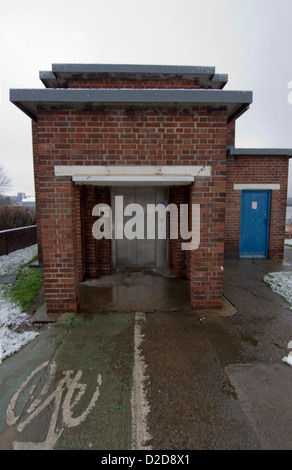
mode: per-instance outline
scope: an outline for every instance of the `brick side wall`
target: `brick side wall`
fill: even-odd
[[[76,186],[75,189],[76,225],[77,247],[77,254],[78,272],[78,276],[79,282],[83,281],[85,274],[85,263],[84,248],[83,244],[84,230],[83,222],[82,205],[83,190],[82,186]]]
[[[83,197],[81,206],[82,218],[84,222],[81,232],[82,245],[78,251],[78,255],[80,258],[83,253],[83,259],[84,265],[82,275],[82,280],[84,277],[95,278],[100,275],[107,275],[111,273],[111,241],[107,239],[95,240],[92,234],[92,229],[93,225],[96,220],[96,216],[92,216],[92,210],[95,205],[102,203],[104,203],[110,206],[110,192],[108,188],[91,186],[85,186],[82,188],[83,193]],[[82,187],[77,187],[79,192]]]
[[[35,197],[36,203],[36,208],[37,232],[38,254],[38,258],[41,265],[43,261],[42,249],[41,236],[41,219],[40,215],[39,196],[39,168],[38,145],[38,137],[39,139],[37,123],[34,121],[32,121],[32,150],[33,154],[34,174]]]
[[[7,255],[12,252],[28,247],[37,243],[37,226],[30,226],[28,227],[24,227],[15,229],[0,231],[0,256]]]
[[[96,261],[97,255],[97,246],[96,241],[92,235],[92,227],[96,219],[92,215],[92,211],[93,207],[97,204],[96,186],[84,186],[84,196],[83,205],[82,209],[84,213],[84,224],[83,241],[84,245],[85,265],[85,276],[89,278],[96,278],[97,274],[97,265]]]
[[[229,156],[228,161],[227,186],[226,211],[225,240],[225,254],[226,258],[239,258],[241,202],[241,191],[234,190],[234,184],[244,184],[248,183],[259,184],[280,184],[280,191],[276,190],[271,191],[270,229],[269,238],[269,259],[283,259],[287,193],[288,158],[278,156],[274,157],[266,156],[236,156],[236,158]]]
[[[169,239],[168,243],[169,247],[169,270],[174,273],[176,277],[189,276],[187,265],[187,258],[188,260],[187,251],[181,250],[181,244],[184,240],[180,236],[180,222],[179,227],[178,239]],[[189,204],[190,200],[190,194],[189,187],[185,186],[176,186],[170,188],[169,193],[169,204],[176,204],[178,211],[178,216],[180,216],[180,204]],[[189,225],[191,219],[189,213]]]
[[[111,272],[111,240],[104,238],[100,240],[96,240],[96,263],[97,275],[109,275]],[[110,196],[110,192],[109,188],[101,187],[96,187],[96,194],[97,204],[104,204],[111,205]]]

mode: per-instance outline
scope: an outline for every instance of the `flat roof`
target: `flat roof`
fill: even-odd
[[[36,119],[38,107],[47,108],[49,107],[54,108],[87,109],[102,105],[143,105],[147,106],[192,105],[217,107],[218,108],[226,107],[228,120],[231,121],[247,110],[252,102],[252,92],[248,91],[226,91],[222,90],[188,89],[57,89],[10,89],[10,101],[20,108],[23,112],[34,119]]]
[[[72,64],[65,63],[67,64],[52,64],[52,71],[55,73],[110,73],[127,74],[131,73],[138,74],[173,75],[191,75],[208,74],[215,75],[215,66],[201,66],[157,65],[145,65],[115,64],[80,64],[76,63]]]
[[[40,78],[46,87],[52,88],[61,87],[67,87],[68,81],[73,79],[103,77],[101,76],[119,77],[133,79],[145,79],[149,78],[156,79],[167,79],[175,77],[183,79],[196,80],[201,87],[222,89],[228,81],[228,74],[216,74],[215,67],[207,66],[180,66],[158,65],[135,65],[113,64],[52,64],[52,71],[40,71]]]
[[[292,157],[292,149],[284,148],[236,148],[231,146],[227,148],[228,152],[232,155],[240,155],[261,156],[283,156]]]

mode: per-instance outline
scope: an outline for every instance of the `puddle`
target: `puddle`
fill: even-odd
[[[166,310],[173,309],[190,308],[189,295],[189,282],[184,279],[178,279],[161,275],[155,272],[124,272],[115,274],[108,276],[103,276],[98,279],[88,280],[80,284],[80,312],[91,312],[103,310],[108,311],[143,311],[152,312],[156,310]]]

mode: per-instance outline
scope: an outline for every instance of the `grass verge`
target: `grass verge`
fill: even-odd
[[[39,291],[43,286],[43,270],[39,268],[31,268],[28,266],[34,259],[25,264],[19,267],[17,271],[17,278],[15,282],[6,290],[6,296],[12,301],[20,306],[24,313],[33,303]]]

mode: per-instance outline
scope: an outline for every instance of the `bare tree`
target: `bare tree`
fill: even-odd
[[[0,195],[2,195],[5,191],[9,189],[11,185],[11,181],[9,177],[6,173],[4,168],[1,165],[0,168]]]

